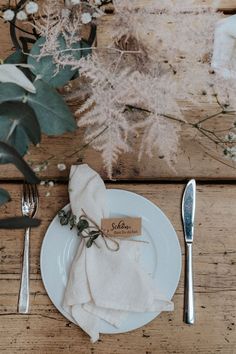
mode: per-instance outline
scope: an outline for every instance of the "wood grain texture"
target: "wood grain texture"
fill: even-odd
[[[211,353],[234,354],[236,350],[236,333],[235,329],[236,317],[236,247],[235,238],[236,220],[235,216],[236,204],[236,185],[200,185],[197,189],[197,204],[196,227],[194,250],[194,266],[197,322],[192,328],[182,323],[183,309],[183,271],[178,289],[174,297],[175,309],[174,313],[164,313],[149,324],[142,328],[126,334],[116,335],[102,335],[100,341],[96,344],[91,344],[87,336],[77,327],[70,323],[59,314],[50,301],[41,282],[39,261],[40,249],[43,238],[50,221],[59,209],[67,203],[68,197],[66,185],[57,184],[53,187],[40,187],[40,199],[41,203],[39,216],[42,220],[42,224],[39,228],[32,231],[31,244],[31,314],[27,316],[20,316],[16,313],[21,267],[21,258],[23,238],[23,231],[0,231],[0,352],[8,354],[23,353],[73,354],[77,353],[102,354],[130,354],[199,353],[206,354]],[[183,235],[180,214],[180,207],[181,197],[184,185],[180,184],[169,185],[163,184],[116,184],[115,188],[126,189],[140,194],[148,198],[161,208],[170,219],[178,234],[184,261],[184,250]],[[12,184],[4,186],[11,192],[13,201],[6,206],[1,208],[2,216],[20,214],[20,185]],[[50,192],[50,196],[45,197],[46,192]],[[108,188],[115,187],[111,183]]]
[[[223,155],[223,151],[218,148],[194,128],[187,129],[183,128],[178,149],[170,167],[166,162],[162,154],[155,153],[151,159],[145,156],[139,161],[137,155],[138,148],[142,137],[142,132],[137,136],[132,136],[133,152],[131,153],[123,154],[119,159],[113,170],[113,178],[117,180],[152,180],[163,179],[182,180],[193,177],[200,179],[235,179],[236,175],[236,163],[226,160]],[[47,169],[37,174],[43,179],[67,180],[68,176],[68,169],[64,171],[60,172],[57,167],[57,163],[65,163],[68,168],[71,164],[82,163],[87,163],[98,172],[106,179],[107,177],[100,154],[96,152],[90,147],[86,146],[83,141],[83,129],[78,129],[75,133],[67,134],[60,137],[44,137],[39,147],[33,147],[25,158],[34,167],[41,165],[43,161],[48,163]],[[217,110],[216,106],[208,107],[203,105],[201,110],[190,110],[186,114],[186,118],[193,123],[198,121],[200,116],[209,115]],[[18,179],[22,178],[18,171],[11,165],[2,165],[0,171],[0,179]],[[225,115],[216,121],[212,121],[207,127],[219,130],[223,129],[235,120],[235,117]]]

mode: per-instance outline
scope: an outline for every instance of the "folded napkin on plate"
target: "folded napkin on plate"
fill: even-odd
[[[119,240],[119,244],[120,248],[117,252],[113,252],[107,248],[102,237],[100,235],[96,240],[97,246],[93,244],[90,248],[86,247],[85,241],[82,237],[78,250],[71,267],[67,286],[65,292],[63,304],[64,309],[69,312],[82,329],[90,335],[92,342],[98,341],[101,324],[101,320],[106,321],[115,327],[119,327],[126,316],[131,312],[145,312],[168,311],[173,310],[173,303],[167,300],[158,292],[150,276],[143,271],[137,261],[137,249],[141,244],[137,242]],[[70,200],[72,212],[78,218],[82,213],[82,208],[86,214],[100,226],[102,218],[109,217],[109,214],[106,190],[104,183],[98,174],[87,165],[71,166],[69,189]]]

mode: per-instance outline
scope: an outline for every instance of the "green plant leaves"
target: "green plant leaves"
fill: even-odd
[[[40,181],[35,174],[28,165],[22,158],[18,152],[11,146],[5,143],[0,141],[0,164],[13,163],[18,169],[25,177],[27,182],[36,184],[40,182]]]
[[[57,65],[53,61],[53,56],[48,56],[42,57],[39,61],[36,56],[40,54],[41,47],[45,42],[45,38],[41,37],[36,42],[31,49],[30,54],[28,58],[28,62],[32,67],[32,72],[53,87],[60,87],[66,84],[72,77],[74,73],[69,66],[62,67],[57,70]],[[58,39],[58,50],[62,50],[66,49],[66,44],[64,39],[61,35]],[[58,73],[55,75],[56,71]]]
[[[26,97],[26,91],[22,88],[12,83],[0,83],[0,103],[8,101],[23,101],[24,97],[25,95]]]
[[[4,204],[10,200],[11,199],[9,193],[5,190],[1,188],[0,189],[0,205]]]
[[[27,59],[26,55],[20,50],[16,50],[16,51],[7,57],[4,61],[5,64],[15,64],[26,63]]]
[[[91,54],[92,52],[91,47],[87,41],[83,40],[82,39],[79,43],[81,50],[82,48],[80,56],[83,57],[85,57]]]
[[[14,64],[3,64],[1,65],[0,66],[0,82],[5,83],[13,83],[19,86],[32,93],[34,93],[37,91],[32,83],[22,71]]]
[[[41,221],[37,219],[33,218],[26,217],[22,216],[24,217],[15,217],[3,219],[0,219],[0,229],[20,229],[30,227],[36,227],[40,225]]]
[[[58,67],[54,62],[53,57],[49,55],[41,58],[37,60],[37,57],[40,53],[41,48],[45,42],[45,37],[40,37],[33,46],[31,50],[30,54],[28,58],[28,62],[32,67],[32,72],[41,79],[46,82],[51,86],[55,88],[64,86],[74,75],[78,71],[73,69],[69,66],[62,66]],[[58,50],[67,50],[66,54],[70,55],[76,59],[79,59],[86,56],[91,53],[91,49],[89,49],[89,45],[86,41],[82,40],[72,44],[70,51],[67,47],[65,40],[61,34],[58,38]]]
[[[48,135],[58,135],[62,134],[67,131],[74,131],[76,127],[75,121],[73,116],[62,97],[56,90],[52,88],[46,83],[41,80],[37,80],[34,84],[36,90],[36,94],[28,93],[21,88],[14,84],[10,83],[0,84],[0,103],[8,101],[23,101],[27,103],[34,111],[42,131],[43,132]],[[0,122],[0,131],[1,129],[1,120]]]
[[[89,227],[89,224],[87,220],[85,219],[80,219],[80,220],[77,225],[78,234],[80,234],[86,229]]]
[[[73,116],[60,94],[58,94],[56,90],[52,88],[46,83],[41,80],[37,80],[34,84],[36,88],[36,94],[28,94],[27,99],[28,104],[34,109],[36,115],[41,128],[44,133],[48,135],[58,135],[63,133],[67,131],[74,131],[76,128],[76,124]]]
[[[26,104],[21,102],[6,102],[1,104],[0,105],[0,140],[8,142],[10,145],[14,146],[21,155],[24,155],[27,151],[30,141],[35,145],[40,142],[41,138],[41,134],[40,127],[34,112],[33,109]]]

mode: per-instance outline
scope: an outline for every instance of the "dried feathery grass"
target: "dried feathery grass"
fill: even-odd
[[[79,116],[78,125],[87,127],[84,140],[89,141],[98,136],[92,143],[93,147],[102,153],[104,164],[110,177],[112,176],[112,166],[117,161],[119,154],[131,150],[128,137],[139,128],[143,129],[144,133],[140,149],[140,158],[144,152],[151,156],[154,150],[165,156],[167,162],[172,168],[175,153],[178,146],[178,138],[181,126],[178,122],[184,121],[183,114],[178,103],[182,100],[192,101],[195,105],[199,103],[203,94],[210,102],[217,96],[224,102],[236,108],[235,82],[230,88],[229,83],[218,78],[212,71],[210,66],[213,44],[215,25],[221,17],[220,13],[211,8],[201,6],[190,0],[167,0],[151,1],[147,7],[140,9],[137,5],[138,1],[124,0],[113,0],[115,11],[113,16],[110,32],[110,41],[105,48],[93,48],[93,55],[79,60],[66,52],[58,51],[57,40],[59,34],[63,34],[69,46],[80,37],[80,17],[79,13],[82,9],[72,9],[68,16],[62,15],[63,11],[60,7],[56,8],[54,15],[50,15],[51,8],[46,10],[43,22],[37,25],[41,35],[46,36],[46,42],[41,51],[41,55],[52,55],[56,63],[63,66],[68,64],[75,69],[79,69],[80,74],[89,80],[92,94],[83,105],[76,111]],[[130,113],[126,109],[131,106],[138,107],[145,113],[137,121],[130,119]],[[49,0],[47,6],[54,7],[55,0]]]

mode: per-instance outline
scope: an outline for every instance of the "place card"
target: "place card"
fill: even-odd
[[[137,236],[141,236],[142,232],[142,218],[138,217],[127,217],[123,218],[105,218],[101,220],[101,228],[104,233],[105,234],[109,236],[116,237],[126,237]]]

